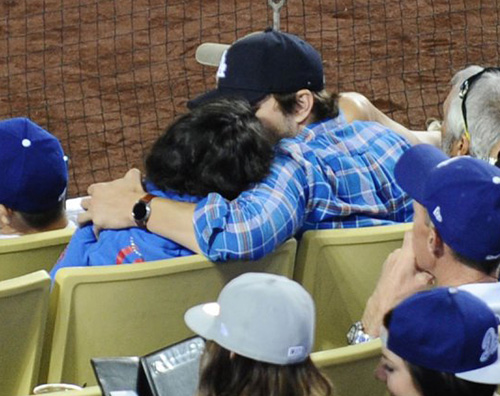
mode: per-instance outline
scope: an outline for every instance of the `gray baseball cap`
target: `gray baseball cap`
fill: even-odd
[[[240,355],[259,361],[281,365],[299,363],[308,358],[314,344],[315,312],[313,300],[306,290],[299,284],[283,276],[264,273],[246,273],[234,279],[225,286],[219,295],[217,302],[209,303],[196,306],[187,311],[184,318],[188,327],[196,333],[208,340],[212,340],[223,347]]]

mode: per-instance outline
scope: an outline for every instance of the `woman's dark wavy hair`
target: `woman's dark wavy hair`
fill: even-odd
[[[301,363],[290,365],[277,365],[258,361],[235,354],[211,341],[207,341],[205,352],[201,358],[199,387],[196,396],[327,396],[332,395],[331,384],[321,373],[310,358]]]
[[[163,190],[171,190],[196,196],[204,196],[211,192],[217,192],[228,199],[233,199],[253,184],[262,180],[268,173],[273,157],[273,147],[265,129],[256,117],[250,106],[246,101],[234,99],[224,99],[203,104],[177,119],[154,144],[146,160],[146,169],[147,179]]]
[[[415,387],[425,396],[492,396],[497,388],[497,385],[484,384],[468,381],[457,377],[452,373],[442,372],[430,369],[405,361],[411,375]],[[388,330],[392,317],[392,309],[384,316],[384,326]]]
[[[497,388],[497,385],[484,384],[472,382],[463,379],[457,378],[454,374],[432,370],[419,366],[407,363],[411,375],[415,385],[421,391],[424,396],[440,396],[444,395],[449,396],[492,396]]]

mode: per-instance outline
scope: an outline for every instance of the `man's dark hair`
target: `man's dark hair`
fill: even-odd
[[[451,251],[454,258],[461,263],[467,266],[475,269],[487,275],[495,275],[500,265],[500,258],[493,259],[489,260],[473,260],[466,257],[461,254],[450,248]]]
[[[325,90],[317,92],[312,92],[314,99],[314,103],[312,111],[313,122],[319,122],[328,119],[337,117],[339,113],[338,102],[338,95],[329,93]],[[273,94],[274,97],[284,114],[293,114],[297,103],[296,100],[296,93],[280,94]]]
[[[257,118],[248,102],[235,99],[224,99],[203,104],[177,119],[154,144],[146,160],[146,177],[161,190],[171,190],[196,196],[204,196],[211,192],[217,192],[228,199],[233,199],[253,184],[262,180],[269,172],[269,168],[273,158],[273,147],[265,129]]]
[[[26,225],[35,230],[40,231],[45,229],[49,227],[53,224],[58,221],[65,216],[64,200],[62,200],[54,207],[46,210],[42,212],[34,213],[30,213],[18,211],[17,212],[21,217],[26,224]]]

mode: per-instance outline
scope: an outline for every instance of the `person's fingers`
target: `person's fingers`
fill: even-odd
[[[129,180],[138,179],[140,182],[141,174],[141,173],[139,169],[135,168],[130,168],[126,173],[124,177],[126,179],[131,179]]]
[[[94,183],[89,186],[87,190],[88,195],[92,196],[96,188],[105,184],[107,183]]]
[[[142,182],[142,177],[141,173],[138,169],[134,168],[132,168],[125,174],[124,179],[124,180],[132,186],[134,190],[141,191],[143,191]]]
[[[93,227],[93,231],[96,238],[97,240],[99,237],[99,233],[100,235],[101,228],[99,227],[94,224]]]
[[[91,203],[91,199],[89,198],[84,198],[86,199],[82,199],[80,203],[80,205],[86,212],[89,208]]]
[[[420,272],[415,275],[415,279],[423,286],[428,286],[433,284],[434,282],[434,276],[427,272],[424,271]]]
[[[92,221],[92,219],[91,214],[87,211],[80,213],[77,217],[77,221],[79,224],[80,225],[84,225]]]
[[[391,252],[386,259],[386,260],[383,265],[383,268],[388,268],[392,267],[397,260],[401,253],[401,248],[398,248]]]
[[[413,234],[411,230],[410,231],[406,231],[404,235],[402,248],[404,249],[407,248],[412,248]]]

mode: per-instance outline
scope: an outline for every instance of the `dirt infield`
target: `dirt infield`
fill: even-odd
[[[90,183],[119,177],[131,166],[142,167],[142,159],[151,144],[172,118],[185,110],[186,101],[213,86],[215,70],[198,65],[194,59],[195,48],[204,41],[230,42],[252,31],[261,30],[272,23],[272,16],[266,0],[201,1],[137,0],[5,0],[1,2],[0,77],[0,117],[27,116],[58,136],[71,159],[70,196],[83,195]],[[378,106],[401,122],[413,128],[422,128],[427,118],[440,116],[440,103],[444,100],[449,79],[453,73],[468,64],[497,65],[499,54],[499,14],[497,1],[389,0],[289,0],[282,12],[281,29],[304,37],[323,53],[328,89],[335,91],[356,90],[371,98]]]

